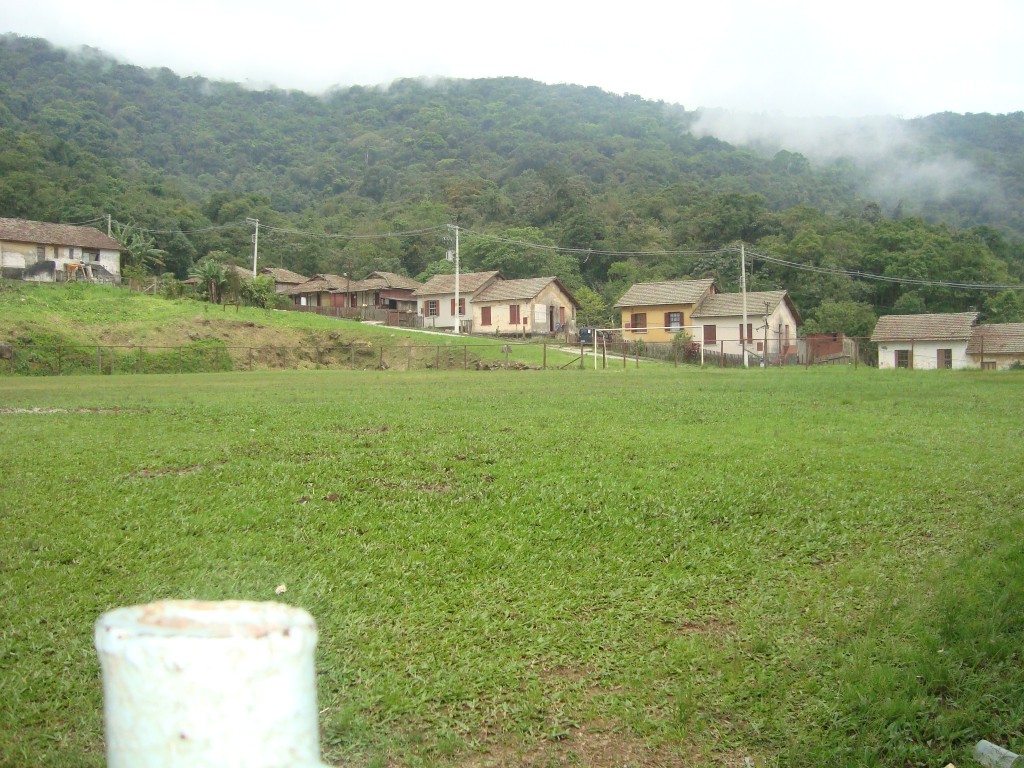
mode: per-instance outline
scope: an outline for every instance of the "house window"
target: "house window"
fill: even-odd
[[[520,322],[520,305],[509,305],[509,311],[510,323],[513,325],[518,325]]]
[[[669,312],[665,314],[665,325],[669,332],[676,333],[680,331],[682,326],[682,312]]]
[[[464,316],[466,307],[465,302],[465,298],[461,297],[459,299],[459,316]],[[454,317],[455,313],[455,300],[453,297],[450,301],[450,312]]]
[[[937,349],[937,368],[942,369],[952,369],[952,349]]]
[[[100,261],[100,254],[99,250],[83,250],[83,261],[98,262]],[[72,250],[72,256],[73,254],[73,248]]]
[[[439,300],[428,300],[426,303],[426,316],[435,317],[439,315]]]
[[[565,320],[565,307],[560,305],[559,310],[559,324],[564,326]]]
[[[647,333],[647,322],[646,313],[633,313],[631,316],[631,329],[636,333]]]
[[[717,343],[717,325],[703,325],[703,343],[706,345],[712,345]]]
[[[910,368],[910,350],[896,350],[894,353],[894,363],[896,368]]]
[[[45,245],[40,244],[36,246],[37,260],[41,261],[45,260],[46,253],[45,250]]]
[[[491,306],[485,306],[481,308],[481,326],[491,326]]]
[[[981,364],[981,368],[984,370],[996,370],[996,361],[991,360],[989,361],[983,361]]]

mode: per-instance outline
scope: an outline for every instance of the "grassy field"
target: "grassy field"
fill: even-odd
[[[273,600],[278,583],[288,587],[278,599],[309,609],[321,627],[317,662],[325,760],[355,766],[625,765],[908,766],[972,765],[969,747],[981,737],[1024,752],[1024,378],[1011,373],[819,370],[720,371],[652,367],[638,370],[519,372],[375,372],[295,371],[131,377],[7,378],[0,380],[0,766],[101,766],[103,755],[100,674],[90,631],[105,609],[164,598]]]
[[[167,299],[109,286],[85,284],[34,284],[0,281],[0,344],[12,346],[15,353],[0,360],[0,375],[128,374],[312,368],[390,369],[400,371],[434,368],[451,369],[491,365],[533,367],[568,365],[574,357],[549,345],[546,355],[539,340],[531,344],[497,337],[456,337],[450,334],[424,333],[298,312],[215,305],[191,299]]]

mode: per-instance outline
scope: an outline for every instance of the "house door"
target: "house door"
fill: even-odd
[[[952,369],[952,349],[937,349],[937,368],[942,369]]]
[[[548,308],[549,333],[554,333],[555,329],[555,310],[554,306],[549,305]]]

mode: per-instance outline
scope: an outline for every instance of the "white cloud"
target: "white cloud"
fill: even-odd
[[[204,0],[173,0],[151,5],[123,0],[94,0],[90,4],[67,0],[0,0],[3,11],[0,31],[44,37],[64,46],[91,45],[143,67],[166,66],[182,74],[321,92],[331,85],[376,85],[401,77],[438,76],[462,77],[521,76],[548,82],[573,82],[682,104],[803,115],[924,114],[943,110],[1004,112],[1024,109],[1024,50],[1013,37],[1024,25],[1024,5],[1013,0],[976,0],[969,9],[908,0],[861,0],[855,4],[784,0],[765,5],[754,0],[721,0],[717,3],[666,5],[642,0],[624,6],[581,6],[532,0],[500,5],[463,1],[437,4],[419,2],[339,3],[334,0]]]

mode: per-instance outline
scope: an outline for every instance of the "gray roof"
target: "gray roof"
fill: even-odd
[[[0,218],[0,241],[19,242],[36,244],[65,246],[122,251],[122,244],[99,230],[91,227],[40,222],[8,218]]]
[[[331,274],[317,274],[300,284],[288,288],[283,291],[281,295],[291,295],[337,291],[343,291],[354,282],[342,276]]]
[[[706,296],[692,313],[693,318],[708,317],[737,317],[743,315],[743,293],[721,293]],[[748,316],[770,314],[776,310],[780,303],[786,302],[797,323],[802,323],[802,319],[785,290],[747,292],[746,299]]]
[[[300,284],[306,281],[307,277],[284,268],[274,267],[265,267],[260,270],[260,274],[271,276],[275,283],[290,284]]]
[[[402,289],[412,291],[419,289],[423,284],[411,278],[395,273],[380,271],[375,271],[359,282],[359,287],[351,290],[371,290],[394,289]]]
[[[641,306],[649,306],[687,304],[696,304],[708,291],[713,290],[714,280],[710,279],[675,281],[633,284],[614,306],[618,308]]]
[[[983,351],[985,355],[1010,354],[1024,355],[1024,323],[1009,323],[1005,324],[983,324],[975,327],[968,343],[966,351],[970,354],[981,354]]]
[[[454,294],[455,288],[455,274],[443,274],[435,275],[414,292],[414,296],[441,295]],[[460,294],[471,294],[484,287],[487,283],[496,278],[501,280],[499,271],[486,271],[488,272],[460,273]]]
[[[495,281],[474,298],[474,302],[479,303],[509,301],[529,301],[535,298],[549,285],[554,282],[562,293],[578,308],[579,304],[558,278],[553,277],[546,277]]]
[[[890,315],[879,318],[871,337],[872,342],[927,340],[969,340],[978,317],[978,312],[958,313],[906,315]]]

